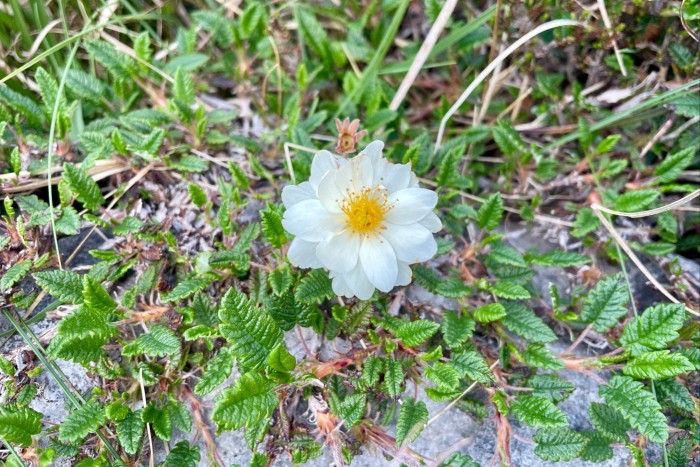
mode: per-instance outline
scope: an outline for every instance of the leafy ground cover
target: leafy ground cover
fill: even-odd
[[[700,452],[700,321],[698,162],[700,153],[699,4],[694,2],[593,3],[408,1],[246,3],[183,1],[45,2],[10,0],[0,12],[0,338],[0,461],[7,465],[226,465],[218,439],[229,431],[243,431],[252,465],[303,464],[326,454],[339,466],[366,452],[407,465],[470,466],[495,462],[512,466],[511,445],[529,443],[541,461],[607,462],[624,450],[635,465],[687,466]],[[337,297],[326,270],[296,268],[287,257],[292,235],[283,228],[282,187],[309,179],[314,153],[323,148],[352,157],[373,140],[384,140],[384,157],[394,163],[410,163],[421,185],[437,192],[437,252],[431,260],[412,266],[412,283],[362,299]],[[413,448],[425,428],[454,410],[495,428],[493,458],[473,460],[461,442],[433,457]],[[597,384],[597,398],[584,408],[585,423],[573,423],[560,407],[578,388],[564,376],[575,372]],[[64,417],[37,410],[45,376],[62,389]],[[64,371],[70,363],[84,367],[87,381],[71,381]],[[536,245],[520,248],[526,232],[538,237]],[[643,289],[659,291],[649,303]],[[427,399],[444,404],[429,412]]]

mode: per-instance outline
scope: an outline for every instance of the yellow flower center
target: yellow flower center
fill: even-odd
[[[367,188],[360,192],[351,194],[343,203],[341,208],[346,215],[349,228],[355,233],[366,234],[379,230],[386,214],[391,208],[387,203],[387,195],[376,190]]]

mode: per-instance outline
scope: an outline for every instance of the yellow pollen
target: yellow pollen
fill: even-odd
[[[342,204],[341,208],[346,215],[349,228],[355,233],[366,234],[379,230],[386,214],[391,208],[387,203],[387,195],[368,188],[358,193],[353,193]]]

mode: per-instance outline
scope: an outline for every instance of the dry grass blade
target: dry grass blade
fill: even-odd
[[[560,27],[571,26],[576,26],[585,27],[586,25],[578,21],[570,20],[554,20],[541,25],[526,34],[515,42],[501,53],[490,63],[484,69],[470,85],[465,90],[460,97],[444,116],[441,121],[435,146],[435,153],[439,150],[442,140],[446,124],[452,116],[466,100],[477,87],[484,81],[486,77],[504,61],[510,55],[524,44],[543,32]]]
[[[447,0],[427,35],[407,73],[393,98],[389,107],[392,110],[397,110],[403,101],[408,91],[415,80],[428,57],[444,27],[448,20],[451,16],[457,3],[457,0]]]

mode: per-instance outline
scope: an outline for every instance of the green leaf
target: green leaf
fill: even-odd
[[[417,321],[408,322],[402,325],[398,330],[396,334],[402,341],[405,346],[410,347],[415,347],[421,344],[430,338],[436,333],[440,326],[438,323],[428,320],[415,320]]]
[[[166,293],[161,296],[161,302],[166,303],[181,300],[186,298],[205,288],[211,283],[211,279],[207,277],[201,277],[198,276],[186,279],[178,283],[174,289]]]
[[[437,283],[434,292],[439,295],[449,298],[460,298],[468,295],[471,290],[469,286],[464,283],[460,278],[447,278]]]
[[[558,358],[548,349],[542,343],[529,343],[526,349],[523,353],[523,357],[528,364],[542,369],[557,370],[564,369],[565,367],[564,363]]]
[[[175,98],[187,106],[191,106],[195,101],[195,91],[194,84],[191,78],[182,68],[178,68],[174,76],[175,83],[174,84],[174,94]]]
[[[659,164],[654,168],[654,175],[657,179],[657,183],[668,183],[674,181],[680,174],[680,173],[691,165],[695,155],[696,148],[690,147],[686,148],[669,155]]]
[[[298,284],[296,288],[295,295],[296,299],[301,302],[307,304],[321,303],[325,300],[335,296],[327,272],[321,269],[314,269],[305,276]]]
[[[455,390],[459,384],[459,381],[461,376],[458,370],[453,366],[446,363],[437,362],[430,367],[425,368],[424,373],[425,377],[435,383],[440,391],[444,391],[446,392]]]
[[[474,319],[479,322],[484,323],[489,323],[495,321],[497,321],[506,316],[506,311],[504,307],[501,303],[492,303],[487,305],[481,306],[473,310]]]
[[[37,435],[41,433],[42,421],[42,414],[30,408],[26,407],[18,410],[11,411],[0,408],[0,437],[5,441],[17,444],[23,447],[29,447],[32,443],[32,435]]]
[[[102,315],[106,315],[113,312],[116,308],[117,304],[110,296],[104,288],[94,279],[88,275],[82,276],[83,282],[83,289],[82,293],[84,301],[85,307],[91,311]]]
[[[196,445],[191,447],[187,441],[179,441],[169,453],[164,462],[163,467],[196,467],[198,462],[200,459],[200,447]]]
[[[421,401],[416,402],[413,398],[406,398],[400,408],[396,431],[396,443],[397,447],[412,443],[419,435],[426,425],[429,413],[425,403]]]
[[[286,232],[282,224],[282,220],[281,207],[268,203],[265,209],[260,212],[263,233],[270,243],[276,248],[280,248],[287,243],[287,237]]]
[[[292,372],[296,367],[297,362],[295,358],[285,347],[284,343],[280,342],[271,351],[267,359],[268,366],[274,370],[282,372]]]
[[[146,422],[150,423],[153,430],[157,437],[165,441],[169,441],[172,436],[172,429],[173,427],[171,415],[166,407],[156,408],[155,404],[152,401],[144,410],[142,418]]]
[[[676,113],[683,116],[690,118],[700,116],[700,96],[696,95],[688,95],[675,99],[672,103],[675,107]]]
[[[105,201],[98,185],[86,172],[83,168],[79,168],[74,165],[66,162],[63,166],[64,169],[63,176],[66,181],[75,192],[78,200],[89,210],[94,211],[98,209]]]
[[[592,430],[588,430],[583,433],[587,440],[584,451],[580,454],[581,460],[592,462],[602,462],[611,459],[613,456],[613,451],[610,446],[611,440],[606,435],[599,431]]]
[[[695,370],[694,366],[686,357],[679,353],[670,353],[669,350],[658,350],[660,351],[645,352],[640,354],[631,360],[624,366],[622,370],[624,374],[639,379],[650,379],[655,380],[667,378]]]
[[[530,377],[527,385],[535,390],[530,394],[549,399],[556,403],[557,403],[565,399],[575,390],[575,386],[565,379],[553,374],[537,374]]]
[[[275,393],[275,384],[259,373],[247,373],[238,378],[233,387],[225,389],[216,400],[211,419],[217,424],[218,432],[236,430],[244,426],[249,427],[269,418],[279,403],[279,400]]]
[[[440,464],[439,467],[481,467],[480,464],[475,461],[468,455],[466,455],[455,452],[445,461]]]
[[[180,351],[180,340],[176,333],[167,327],[160,325],[151,325],[149,332],[141,334],[133,341],[124,346],[121,353],[126,356],[143,355],[158,357],[173,354]]]
[[[219,313],[219,318],[222,323],[219,328],[222,334],[232,344],[232,350],[240,365],[247,369],[257,369],[265,365],[269,354],[282,339],[282,331],[270,315],[262,308],[258,307],[256,303],[234,288],[230,288],[224,296]]]
[[[233,367],[235,356],[229,347],[222,347],[216,355],[208,363],[199,381],[195,387],[194,392],[199,395],[205,395],[209,393],[226,380],[231,374]]]
[[[597,229],[600,224],[600,221],[591,208],[581,208],[577,213],[571,233],[575,237],[580,238]]]
[[[621,195],[614,201],[614,209],[622,212],[635,212],[643,210],[653,204],[660,194],[659,190],[647,189],[640,189],[642,190],[629,191]]]
[[[117,51],[112,45],[102,41],[94,40],[86,44],[87,51],[98,61],[104,65],[108,72],[118,80],[128,81],[139,72],[132,58],[124,54]]]
[[[17,263],[8,269],[0,279],[0,293],[8,290],[12,287],[24,277],[32,267],[32,262],[24,260]]]
[[[362,375],[361,377],[362,381],[366,387],[371,387],[377,384],[379,380],[380,374],[383,368],[383,361],[379,358],[373,355],[369,355],[364,361],[362,367]]]
[[[664,443],[668,437],[668,427],[665,416],[661,412],[661,407],[652,394],[644,389],[643,384],[626,376],[615,376],[609,380],[609,385],[603,385],[599,387],[599,393],[607,402],[609,406],[617,410],[642,434],[648,436],[651,442]]]
[[[477,212],[477,224],[480,229],[492,230],[496,228],[499,224],[504,211],[503,202],[499,193],[495,193],[488,197],[484,203],[481,206]]]
[[[510,409],[517,417],[521,421],[531,426],[552,427],[564,427],[568,425],[568,420],[563,411],[554,405],[554,403],[548,399],[531,395],[517,397],[518,398],[510,404]]]
[[[688,461],[691,457],[691,453],[693,448],[693,443],[689,436],[679,436],[674,442],[668,450],[668,467],[688,467]]]
[[[474,320],[468,315],[466,313],[459,317],[456,311],[451,311],[451,310],[444,313],[441,325],[441,330],[444,339],[448,346],[454,348],[458,347],[464,343],[473,335],[475,328]]]
[[[605,154],[611,151],[615,146],[622,136],[618,134],[612,134],[614,135],[609,135],[602,140],[595,149],[594,152],[596,154]]]
[[[521,254],[516,249],[501,242],[496,242],[491,245],[491,249],[487,256],[489,259],[494,261],[499,264],[508,265],[519,267],[525,267],[526,264]]]
[[[98,104],[102,104],[105,86],[101,81],[92,75],[77,69],[72,69],[67,72],[65,85],[67,92],[74,97]]]
[[[535,453],[544,460],[557,462],[562,461],[568,461],[577,457],[581,454],[585,447],[586,443],[586,438],[580,433],[564,428],[543,428],[538,430],[533,439],[538,444],[535,448]]]
[[[511,157],[517,156],[528,152],[528,148],[518,132],[505,120],[500,120],[492,128],[493,137],[496,143],[504,155]]]
[[[3,84],[0,87],[0,101],[4,101],[10,108],[26,119],[27,123],[33,126],[39,127],[43,125],[45,121],[45,115],[40,106],[32,99],[11,89]]]
[[[75,441],[82,440],[88,433],[97,431],[98,427],[105,423],[105,416],[103,408],[98,402],[91,400],[75,410],[69,413],[59,427],[59,439],[62,441]]]
[[[15,368],[13,364],[5,357],[4,356],[0,355],[0,372],[8,376],[14,376],[15,374]]]
[[[127,454],[133,455],[138,452],[144,432],[145,424],[142,419],[142,413],[141,409],[136,411],[128,411],[128,414],[121,420],[116,423],[116,429],[119,442]]]
[[[402,368],[401,363],[389,357],[385,362],[385,370],[383,386],[390,397],[398,397],[401,393],[401,388],[404,381],[403,369]]]
[[[208,202],[208,198],[204,190],[198,185],[191,182],[188,186],[188,190],[190,197],[192,201],[197,207],[201,208]]]
[[[324,29],[316,19],[313,14],[309,12],[304,8],[294,8],[295,14],[299,26],[299,30],[306,43],[319,57],[323,59],[325,68],[330,69],[332,62],[328,45],[329,43],[328,37]]]
[[[616,325],[619,319],[627,314],[627,309],[625,306],[629,300],[629,294],[620,274],[616,274],[605,278],[597,283],[593,290],[588,295],[582,309],[581,318],[584,322],[592,324],[594,329],[598,332],[604,332],[609,328]]]
[[[192,419],[188,407],[184,403],[177,401],[172,401],[166,406],[173,424],[177,429],[184,433],[189,433],[192,427]]]
[[[644,352],[665,348],[669,342],[679,338],[678,331],[682,326],[685,316],[684,305],[667,303],[647,308],[641,316],[637,317],[624,328],[619,342],[636,357]]]
[[[588,257],[577,253],[558,250],[554,250],[545,254],[534,256],[529,259],[531,263],[542,266],[569,267],[590,263],[592,260]]]
[[[209,265],[218,269],[231,269],[235,271],[247,271],[249,268],[251,259],[249,255],[237,249],[236,249],[213,253],[209,260]]]
[[[58,84],[54,78],[41,67],[38,67],[35,75],[35,79],[39,88],[40,94],[45,107],[48,113],[52,113],[58,94]],[[62,98],[59,108],[64,106],[65,103]]]
[[[530,293],[521,285],[500,280],[488,286],[488,290],[498,297],[509,299],[527,299],[531,297]]]
[[[351,427],[357,424],[366,410],[366,394],[359,392],[357,392],[345,398],[338,408],[338,414],[341,419],[344,420],[346,426]]]
[[[511,302],[501,302],[506,310],[506,316],[500,320],[509,330],[524,338],[535,342],[546,343],[557,340],[556,334],[529,308],[523,304]]]
[[[278,296],[282,296],[292,286],[293,278],[290,268],[286,265],[285,265],[271,272],[268,276],[268,282],[270,285],[274,294]]]
[[[462,154],[456,150],[460,148],[454,148],[448,152],[443,158],[440,164],[436,182],[438,186],[448,186],[454,183],[457,178],[459,173],[458,166]]]
[[[492,384],[495,380],[493,374],[483,356],[479,353],[475,351],[465,351],[461,352],[456,352],[452,354],[452,359],[449,363],[462,374],[472,380],[486,384]]]
[[[678,410],[690,413],[694,410],[695,404],[689,390],[680,382],[673,379],[656,381],[657,400],[661,401],[666,400],[670,401],[671,405]]]

